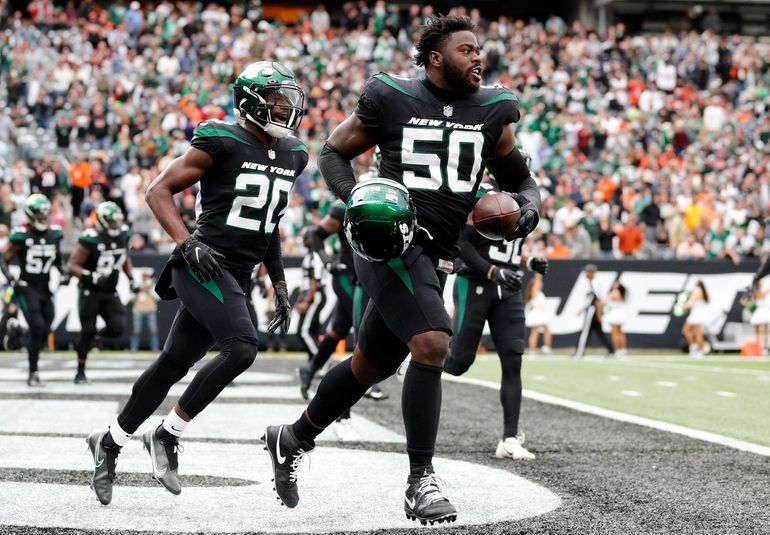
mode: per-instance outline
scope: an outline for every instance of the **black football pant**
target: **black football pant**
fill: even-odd
[[[29,340],[27,345],[29,366],[29,372],[37,372],[40,351],[46,342],[54,317],[54,307],[52,297],[48,287],[30,286],[15,286],[15,296],[29,326]]]
[[[108,292],[91,289],[81,289],[79,297],[79,314],[81,325],[81,331],[76,349],[79,362],[85,361],[92,346],[97,333],[97,316],[101,316],[104,320],[106,325],[100,334],[106,337],[117,337],[122,335],[125,330],[126,322],[126,309],[115,292]]]
[[[192,419],[216,398],[221,391],[254,362],[257,351],[257,319],[249,300],[249,273],[232,273],[226,270],[222,276],[205,283],[200,283],[183,263],[167,267],[172,270],[173,285],[181,301],[180,305],[161,354],[135,382],[131,396],[118,417],[119,426],[128,433],[134,433],[143,422],[153,414],[166,397],[171,386],[181,380],[188,372],[216,343],[222,351],[198,371],[178,401],[181,408]]]
[[[522,393],[521,371],[522,355],[525,345],[524,306],[520,292],[513,292],[503,289],[492,281],[470,279],[458,275],[453,292],[455,309],[454,316],[454,335],[451,343],[450,354],[445,363],[444,370],[448,373],[458,376],[464,374],[474,362],[485,324],[488,320],[493,341],[501,363],[502,373],[500,400],[503,410],[503,438],[517,436]]]

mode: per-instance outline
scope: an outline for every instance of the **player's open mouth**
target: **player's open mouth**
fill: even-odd
[[[471,76],[471,77],[475,83],[480,83],[482,79],[481,74],[482,70],[481,66],[476,66],[478,67],[475,67],[470,70]]]

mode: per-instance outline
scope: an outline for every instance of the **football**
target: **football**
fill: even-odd
[[[475,204],[472,213],[472,221],[476,230],[485,237],[492,240],[501,240],[513,231],[517,225],[521,214],[520,208],[516,201],[507,193],[492,191],[482,196]]]

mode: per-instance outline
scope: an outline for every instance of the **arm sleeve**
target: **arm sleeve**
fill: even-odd
[[[459,257],[463,262],[472,275],[486,278],[488,273],[493,265],[487,261],[480,255],[475,247],[473,242],[478,234],[472,226],[467,225],[464,230],[461,238],[459,242],[459,249],[460,247]]]
[[[516,147],[506,157],[488,160],[488,167],[494,176],[499,187],[504,191],[518,193],[524,196],[528,202],[533,203],[539,212],[542,204],[540,193],[536,183],[532,177],[523,157]]]
[[[329,236],[328,232],[319,226],[317,226],[312,232],[310,236],[311,240],[311,247],[323,264],[325,264],[329,261],[329,257],[325,250],[324,243],[325,238]]]
[[[353,168],[350,162],[327,143],[324,146],[318,158],[318,166],[328,186],[336,196],[345,202],[349,199],[351,191],[356,183]]]
[[[281,281],[285,281],[285,275],[282,257],[281,241],[279,229],[272,234],[270,243],[263,259],[263,264],[264,264],[271,281],[274,284]]]

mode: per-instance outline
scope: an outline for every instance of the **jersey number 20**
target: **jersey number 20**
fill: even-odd
[[[288,202],[288,195],[293,183],[283,179],[277,178],[272,181],[272,192],[270,179],[265,174],[243,173],[236,177],[235,192],[248,192],[248,194],[237,196],[234,200],[226,221],[228,226],[254,231],[262,231],[266,234],[272,233]],[[259,210],[259,216],[255,218],[241,216],[243,207]],[[282,194],[286,195],[287,201],[276,217],[276,213]],[[266,213],[263,209],[269,200],[269,204]]]

